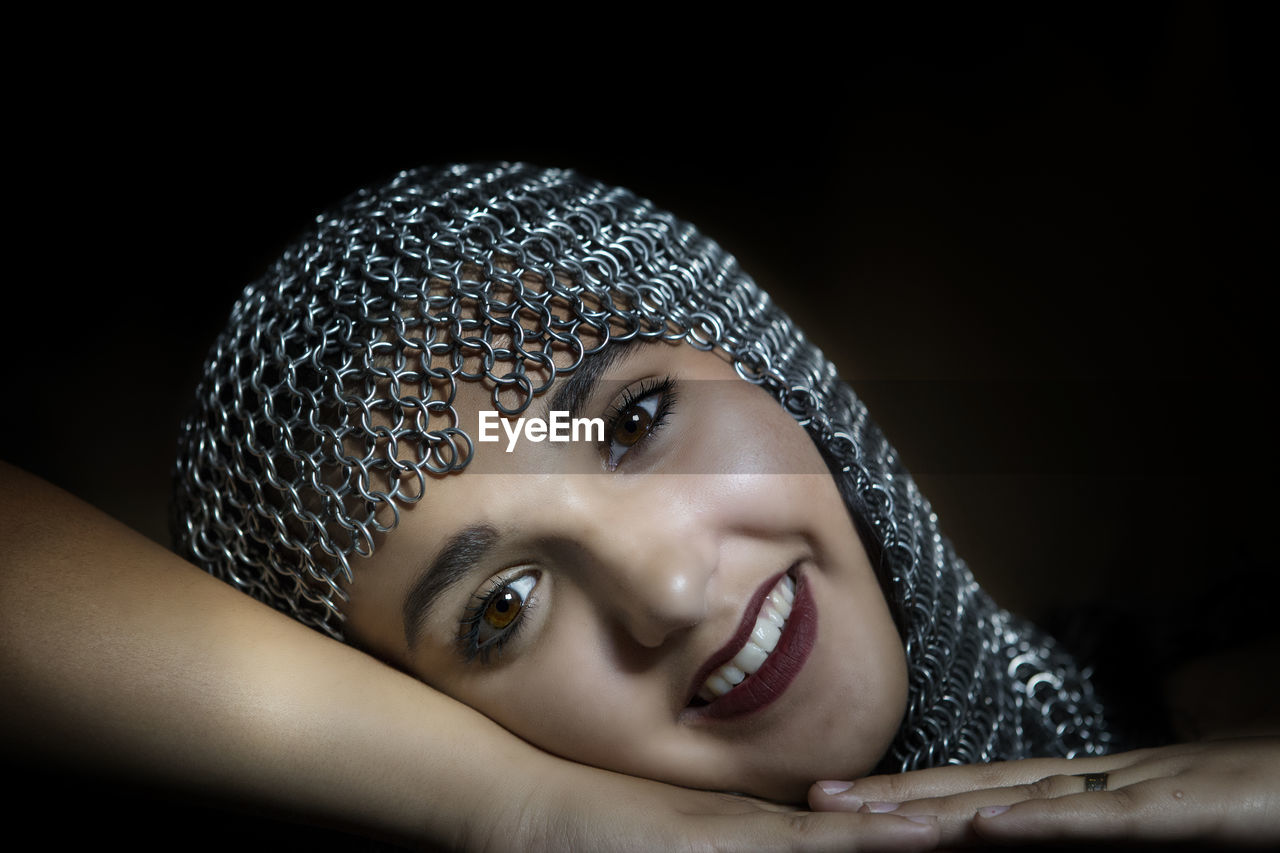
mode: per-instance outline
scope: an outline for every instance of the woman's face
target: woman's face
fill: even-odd
[[[421,502],[403,509],[400,526],[357,571],[346,613],[351,640],[480,711],[528,741],[572,760],[678,784],[799,801],[813,780],[866,773],[886,751],[905,711],[907,688],[903,649],[860,540],[821,457],[803,429],[766,392],[741,380],[721,357],[681,344],[642,344],[599,355],[595,382],[581,369],[536,400],[522,416],[546,418],[548,401],[605,421],[605,441],[515,442],[480,443],[466,472],[431,481]],[[483,385],[463,382],[456,401],[462,428],[476,439],[481,411],[493,406]]]

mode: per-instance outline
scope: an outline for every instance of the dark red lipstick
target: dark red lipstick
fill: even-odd
[[[718,719],[742,716],[765,707],[780,696],[799,673],[813,648],[817,633],[816,604],[805,580],[796,573],[792,576],[796,582],[795,599],[777,645],[757,672],[749,676],[727,693],[707,704],[691,709],[700,716]],[[694,679],[690,696],[695,695],[710,674],[733,658],[746,642],[769,592],[782,578],[784,571],[767,580],[750,599],[738,628],[732,638],[701,667]]]

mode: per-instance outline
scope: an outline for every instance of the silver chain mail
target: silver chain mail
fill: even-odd
[[[742,379],[764,386],[805,427],[828,462],[872,558],[907,650],[910,696],[906,717],[881,769],[893,770],[1044,755],[1070,756],[1108,752],[1110,734],[1087,675],[1043,633],[995,606],[940,532],[937,518],[864,406],[826,358],[717,243],[627,190],[605,186],[569,171],[504,164],[412,171],[348,199],[244,292],[209,356],[193,412],[183,425],[175,480],[174,527],[178,549],[215,575],[303,622],[341,640],[341,584],[399,519],[396,503],[419,500],[433,475],[463,469],[474,451],[452,405],[458,380],[492,382],[495,407],[518,413],[551,382],[615,339],[675,339],[730,354]],[[573,364],[557,369],[551,356],[565,352]]]

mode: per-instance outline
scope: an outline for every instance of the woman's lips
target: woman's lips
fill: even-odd
[[[799,578],[789,613],[781,614],[786,608],[782,587],[790,587],[790,579],[785,572],[766,580],[749,602],[738,629],[728,643],[707,661],[694,679],[693,688],[707,704],[691,709],[698,716],[720,718],[741,716],[764,707],[780,696],[799,673],[812,649],[816,638],[816,606],[808,586]],[[745,673],[733,664],[741,654],[747,669],[758,667],[725,693],[729,683]],[[771,651],[764,651],[774,639],[770,634],[770,623],[776,625],[778,615],[783,615],[784,623]],[[774,612],[760,615],[763,607]],[[764,656],[763,662],[757,663],[762,652]]]
[[[791,611],[794,600],[794,582],[790,576],[784,574],[769,592],[759,610],[749,635],[745,642],[732,658],[711,673],[698,691],[698,698],[707,703],[726,694],[748,677],[760,670],[763,664],[776,647]]]

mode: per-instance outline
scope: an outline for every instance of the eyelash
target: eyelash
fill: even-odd
[[[606,439],[601,445],[609,470],[615,470],[623,457],[632,451],[648,442],[658,430],[664,426],[673,412],[678,399],[675,381],[670,376],[659,379],[644,380],[636,389],[624,389],[621,400],[610,408],[606,415]],[[654,396],[658,396],[659,400],[647,432],[615,458],[612,452],[612,436],[621,423],[624,415],[632,408]]]
[[[602,444],[608,467],[613,471],[625,455],[648,442],[659,429],[666,424],[674,409],[677,399],[675,382],[669,376],[659,380],[647,380],[634,389],[625,389],[619,402],[610,408],[606,415],[606,439]],[[479,640],[481,623],[487,608],[506,590],[530,572],[514,576],[491,578],[485,591],[475,593],[460,622],[457,639],[459,649],[465,661],[469,662],[479,659],[482,664],[489,664],[495,656],[500,656],[503,647],[518,635],[537,603],[531,588],[512,624],[500,633],[482,644]],[[628,411],[654,396],[660,397],[646,432],[632,445],[627,448],[614,460],[611,437]]]
[[[471,603],[467,608],[460,623],[457,640],[460,652],[467,663],[479,658],[482,664],[489,664],[493,655],[500,654],[503,647],[517,636],[525,623],[529,613],[537,604],[532,590],[522,603],[520,610],[512,624],[497,636],[481,644],[479,640],[480,624],[488,607],[502,592],[522,578],[532,575],[538,579],[538,573],[525,572],[520,575],[489,579],[487,590],[473,594]]]

